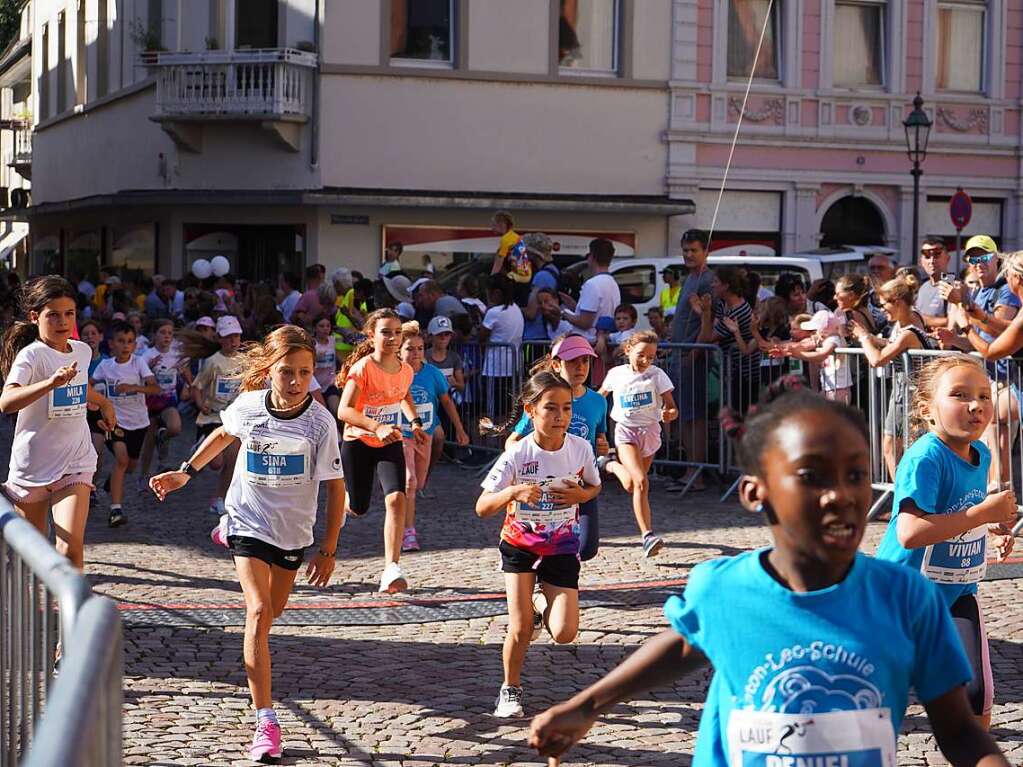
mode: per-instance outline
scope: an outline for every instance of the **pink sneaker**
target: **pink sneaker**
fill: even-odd
[[[420,545],[418,541],[417,534],[414,528],[405,530],[401,548],[402,552],[420,551]]]
[[[277,722],[270,719],[260,719],[257,723],[252,745],[250,749],[250,758],[253,762],[269,764],[277,763],[282,755],[280,726]]]
[[[227,548],[228,545],[226,533],[227,519],[227,515],[223,515],[220,520],[217,526],[210,531],[210,537],[214,544]]]

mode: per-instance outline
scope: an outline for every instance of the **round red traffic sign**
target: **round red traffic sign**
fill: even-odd
[[[952,223],[957,230],[964,229],[970,222],[972,215],[972,199],[960,186],[950,199],[949,208],[949,212]]]

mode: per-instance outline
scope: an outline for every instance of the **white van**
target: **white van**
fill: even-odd
[[[708,258],[708,266],[712,268],[720,266],[739,266],[760,274],[762,286],[772,291],[779,276],[783,273],[799,274],[807,286],[816,279],[835,279],[842,274],[852,271],[862,263],[863,255],[857,252],[843,252],[823,254],[813,257],[758,255],[718,255],[712,252]],[[652,307],[658,307],[661,291],[667,287],[662,275],[663,269],[674,268],[684,272],[684,265],[680,258],[658,257],[625,257],[612,260],[610,272],[620,287],[623,303],[632,304],[638,310],[638,328],[649,328],[645,312]],[[568,267],[565,272],[586,272],[585,261]]]

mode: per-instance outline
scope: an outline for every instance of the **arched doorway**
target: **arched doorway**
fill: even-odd
[[[864,197],[846,196],[837,201],[826,211],[821,223],[821,246],[826,247],[842,245],[885,245],[885,226],[883,216],[874,203]]]

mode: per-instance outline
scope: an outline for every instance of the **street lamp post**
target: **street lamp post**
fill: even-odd
[[[922,174],[921,165],[926,158],[927,148],[932,122],[922,107],[924,103],[919,91],[913,102],[914,109],[903,122],[905,130],[908,156],[913,165],[911,172],[913,179],[913,217],[912,246],[915,254],[919,244],[918,240],[919,218],[919,194],[920,178]]]

